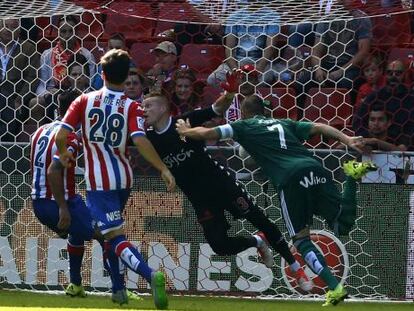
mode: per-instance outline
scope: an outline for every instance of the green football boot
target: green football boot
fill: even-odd
[[[346,175],[351,177],[357,180],[361,178],[371,171],[376,171],[378,168],[373,162],[369,161],[358,162],[355,160],[352,160],[344,162],[343,167],[344,172]]]
[[[163,273],[159,271],[152,273],[151,281],[151,285],[153,296],[154,302],[157,309],[166,309],[168,306],[168,300],[165,288],[166,284],[165,277]]]
[[[348,294],[345,288],[340,284],[338,284],[336,288],[333,290],[329,290],[326,294],[326,300],[324,304],[321,306],[326,307],[335,306],[339,303],[343,301],[344,299],[348,297]]]
[[[74,297],[81,297],[83,298],[87,296],[83,286],[81,285],[75,285],[74,283],[70,283],[66,288],[65,291],[66,295],[68,295]]]

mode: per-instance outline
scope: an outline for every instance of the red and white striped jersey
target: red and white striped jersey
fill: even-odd
[[[56,121],[49,124],[44,125],[35,131],[31,138],[31,170],[33,179],[32,180],[32,191],[31,193],[32,199],[39,199],[43,198],[50,199],[54,199],[52,192],[47,179],[47,170],[50,164],[54,160],[59,160],[57,147],[55,143],[55,135],[60,126],[60,121]],[[71,167],[63,170],[64,185],[65,191],[65,198],[68,199],[75,196],[75,163],[73,162]],[[79,142],[76,134],[72,133],[68,136],[67,145],[68,149],[73,153],[75,158],[79,147]]]
[[[82,132],[85,163],[85,177],[87,185],[87,190],[101,190],[105,191],[131,188],[133,179],[132,170],[128,160],[128,152],[127,148],[128,134],[132,137],[145,135],[144,128],[144,121],[142,109],[138,103],[130,99],[122,92],[113,91],[103,86],[101,90],[81,95],[71,105],[62,121],[62,126],[72,131],[81,124]]]

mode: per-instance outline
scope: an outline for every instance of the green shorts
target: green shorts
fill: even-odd
[[[321,167],[313,167],[299,170],[290,177],[288,183],[278,188],[279,192],[280,204],[284,221],[290,236],[293,237],[303,229],[312,225],[313,219],[313,215],[317,215],[323,217],[328,223],[332,223],[338,216],[340,212],[341,195],[331,177],[330,173]]]

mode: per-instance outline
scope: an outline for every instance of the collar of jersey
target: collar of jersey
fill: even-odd
[[[172,121],[172,117],[170,115],[169,120],[167,126],[163,129],[159,131],[155,130],[155,127],[154,130],[157,134],[162,134],[166,132],[169,128],[171,125]]]
[[[265,118],[265,116],[261,115],[256,115],[252,118]]]
[[[105,86],[101,89],[104,91],[108,91],[117,93],[121,93],[124,94],[124,93],[123,91],[110,89],[107,87]]]

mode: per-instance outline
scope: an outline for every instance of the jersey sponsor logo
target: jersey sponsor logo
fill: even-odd
[[[300,181],[299,184],[305,188],[307,188],[310,186],[316,185],[319,184],[325,184],[326,182],[326,178],[324,177],[315,176],[312,170],[310,173],[309,179],[307,175],[302,178],[304,179]]]
[[[172,168],[175,164],[178,167],[181,163],[182,162],[186,161],[187,159],[191,158],[191,156],[195,151],[191,149],[189,150],[184,150],[184,148],[179,151],[181,152],[174,155],[170,153],[169,155],[163,158],[163,162],[165,163],[168,168]]]
[[[324,257],[327,265],[337,279],[340,280],[341,284],[346,280],[349,273],[349,258],[345,247],[339,239],[330,233],[322,230],[311,230],[310,237],[312,241]],[[288,263],[282,258],[281,261],[281,270],[284,282],[292,292],[302,295],[311,294],[324,295],[327,289],[326,285],[319,276],[312,272],[312,270],[306,265],[304,260],[292,245],[291,250],[295,258],[304,269],[309,278],[313,281],[314,285],[313,289],[309,292],[305,292],[299,287],[293,274],[290,270]]]
[[[116,220],[120,220],[121,219],[121,215],[120,211],[111,211],[113,212],[106,213],[106,219],[111,222]]]
[[[144,129],[145,123],[145,119],[142,117],[137,117],[137,123],[139,127],[139,128]]]

